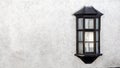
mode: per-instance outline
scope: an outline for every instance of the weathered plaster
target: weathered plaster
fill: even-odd
[[[97,68],[102,67],[100,68],[113,67],[120,66],[120,44],[120,16],[120,12],[119,14],[120,8],[120,1],[118,0],[0,0],[0,68]],[[75,52],[75,23],[75,18],[72,14],[81,8],[86,5],[87,6],[91,5],[93,6],[104,14],[102,17],[101,39],[101,51],[103,54],[103,56],[99,57],[96,61],[91,64],[85,64],[78,58],[74,56]]]

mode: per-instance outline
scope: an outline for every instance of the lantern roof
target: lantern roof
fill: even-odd
[[[75,16],[80,15],[92,15],[100,16],[104,15],[93,7],[91,6],[84,6],[84,7],[75,13],[74,14]]]

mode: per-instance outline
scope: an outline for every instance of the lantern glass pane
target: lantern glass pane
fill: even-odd
[[[99,34],[97,30],[96,33],[96,41],[99,41]]]
[[[79,41],[83,41],[83,31],[79,31],[78,34],[78,39]]]
[[[85,32],[85,41],[94,41],[94,32]]]
[[[96,43],[96,54],[100,53],[99,52],[98,46],[99,46],[97,41]]]
[[[81,42],[79,42],[78,49],[79,49],[78,52],[79,54],[83,54],[83,43]]]
[[[94,19],[85,19],[85,29],[94,29]]]
[[[85,52],[94,52],[94,43],[85,43]]]
[[[100,19],[96,18],[96,29],[99,29],[99,20]]]
[[[83,18],[79,18],[78,21],[78,29],[83,29]]]

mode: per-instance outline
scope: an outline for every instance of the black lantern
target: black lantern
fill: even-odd
[[[84,7],[73,15],[77,16],[76,17],[76,53],[75,55],[80,58],[86,63],[92,63],[98,56],[102,55],[100,52],[100,32],[101,26],[100,28],[101,22],[101,16],[103,15],[102,13],[98,11],[94,8],[91,6],[89,7]]]

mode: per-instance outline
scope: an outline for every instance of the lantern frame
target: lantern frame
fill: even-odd
[[[92,63],[97,57],[102,55],[100,51],[100,37],[101,23],[101,17],[103,14],[95,9],[94,7],[90,6],[88,7],[84,7],[80,10],[78,11],[74,14],[76,17],[76,54],[75,55],[80,58],[86,63]],[[85,34],[88,34],[84,32],[88,32],[90,35],[90,32],[93,32],[93,39],[95,40],[91,41],[92,43],[93,41],[93,50],[91,49],[92,52],[86,52],[84,51],[88,49],[85,48],[86,45],[84,45],[88,42],[84,39],[87,39],[85,38],[87,35]],[[91,20],[89,19],[93,19],[93,28],[90,28],[91,22],[90,24],[90,20],[88,23],[89,25],[86,29],[86,22],[87,24],[86,19]],[[81,50],[83,50],[83,55],[82,52],[80,54],[80,50],[79,45],[80,47],[79,43],[83,43],[81,46]],[[83,21],[81,21],[83,24],[81,25],[80,26],[80,20],[78,19],[83,19]],[[80,35],[79,32],[82,32],[81,37],[78,36]],[[81,38],[82,36],[82,41],[79,40],[79,38]],[[78,26],[84,27],[82,29]],[[90,43],[89,45],[90,41],[88,44],[89,47],[90,47]],[[98,43],[97,47],[96,48],[96,43]],[[96,42],[96,36],[98,40]],[[89,36],[87,37],[91,37],[92,35],[91,33],[91,36]],[[90,48],[89,49],[88,47],[89,51],[90,51]],[[98,33],[98,34],[95,33],[99,32]],[[83,44],[83,48],[82,46]],[[91,62],[88,62],[89,61]]]

